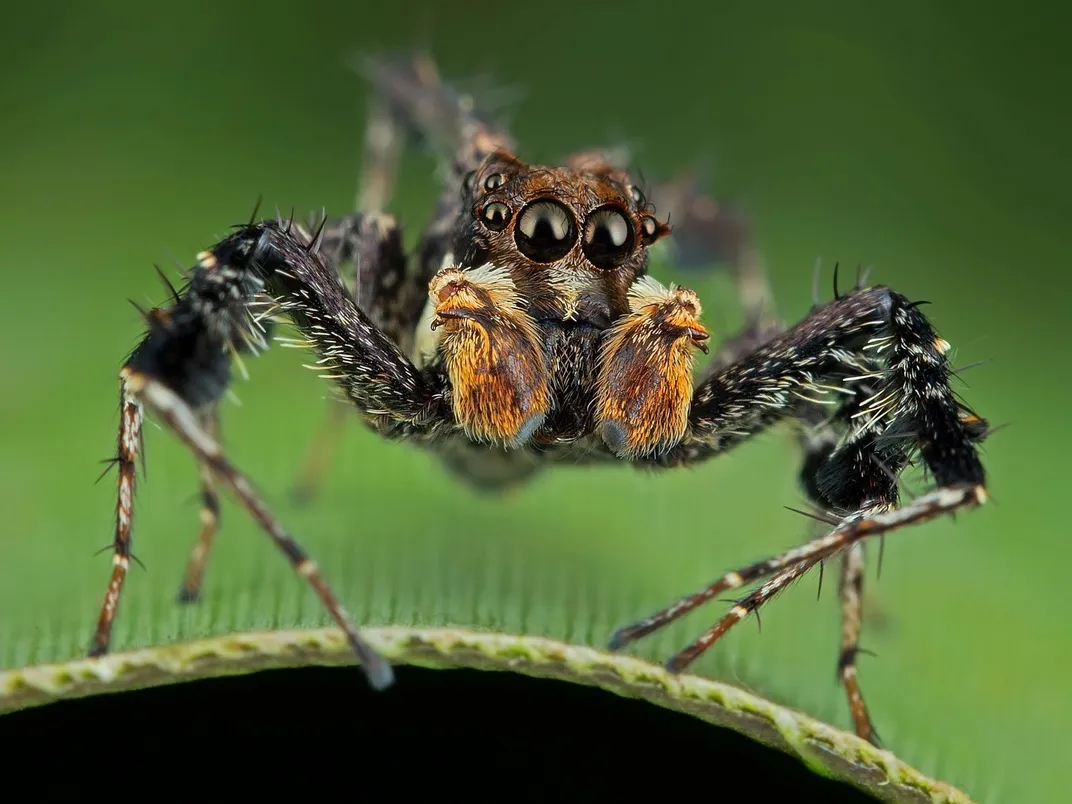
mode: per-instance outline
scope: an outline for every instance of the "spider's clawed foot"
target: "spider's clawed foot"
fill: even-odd
[[[848,699],[850,712],[854,725],[855,732],[859,737],[880,748],[880,741],[861,691],[857,678],[856,663],[858,654],[863,651],[857,647],[843,650],[839,656],[837,668],[837,680],[843,687]]]

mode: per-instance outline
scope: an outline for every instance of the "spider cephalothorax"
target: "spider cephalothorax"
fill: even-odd
[[[625,172],[592,155],[564,167],[529,166],[500,149],[464,178],[462,211],[451,250],[443,256],[447,266],[433,277],[424,318],[430,325],[418,327],[418,365],[444,364],[450,380],[453,413],[470,440],[514,447],[570,443],[600,430],[608,447],[628,453],[653,439],[630,435],[623,411],[632,407],[651,409],[660,393],[675,397],[640,426],[646,430],[672,421],[669,433],[654,433],[653,449],[683,434],[691,382],[692,355],[678,343],[701,343],[707,336],[698,321],[700,303],[690,291],[672,291],[645,277],[649,248],[669,231]],[[595,404],[575,404],[586,397]],[[636,357],[647,350],[647,361]]]
[[[179,590],[180,601],[196,601],[218,523],[217,482],[231,491],[318,594],[348,638],[375,687],[391,683],[391,668],[362,637],[312,561],[275,519],[217,442],[217,407],[229,384],[231,360],[265,347],[269,319],[289,319],[299,337],[279,341],[317,353],[316,365],[376,433],[434,451],[453,474],[477,490],[500,492],[557,463],[575,466],[625,461],[656,470],[695,465],[727,451],[782,421],[795,425],[802,454],[801,487],[831,531],[797,548],[725,574],[709,586],[614,634],[611,647],[625,646],[724,592],[764,581],[667,665],[680,672],[729,629],[807,571],[841,556],[842,635],[837,667],[859,735],[876,739],[855,675],[861,620],[864,540],[904,526],[986,501],[985,476],[976,447],[988,435],[988,425],[955,397],[945,342],[915,304],[891,288],[862,285],[815,305],[804,319],[791,327],[775,315],[762,264],[742,222],[680,183],[652,187],[650,204],[621,163],[598,151],[578,152],[556,167],[527,165],[515,156],[511,138],[478,105],[441,82],[431,60],[421,57],[369,62],[367,72],[374,88],[359,213],[323,221],[315,229],[280,220],[252,221],[201,254],[187,284],[165,307],[145,313],[149,333],[120,370],[122,404],[116,457],[119,476],[113,570],[91,653],[105,653],[130,559],[134,490],[144,408],[148,408],[192,450],[201,466],[203,528]],[[698,296],[689,289],[662,284],[648,273],[649,248],[670,233],[665,219],[677,209],[688,260],[730,258],[748,323],[722,343],[701,372],[693,364],[710,342]],[[438,203],[413,255],[406,255],[395,219],[387,214],[399,152],[407,129],[441,156],[444,180]],[[906,505],[899,502],[898,476],[912,463],[923,463],[937,487]],[[313,451],[299,486],[308,497],[342,420],[335,414]]]

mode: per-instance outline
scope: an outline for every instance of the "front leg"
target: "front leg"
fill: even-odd
[[[431,438],[437,431],[454,426],[444,399],[444,377],[429,372],[421,373],[354,305],[338,277],[316,252],[314,238],[295,228],[271,222],[242,227],[235,234],[201,254],[189,284],[171,306],[145,313],[150,331],[122,368],[121,422],[116,461],[119,471],[113,570],[90,652],[94,656],[106,654],[131,555],[134,492],[144,410],[148,409],[179,438],[247,510],[317,594],[347,638],[375,688],[390,685],[393,676],[387,662],[365,642],[312,559],[283,528],[256,493],[250,480],[228,459],[215,437],[202,424],[204,411],[211,411],[228,388],[231,360],[240,343],[263,348],[263,335],[249,308],[267,293],[294,321],[333,378],[368,420],[377,421],[385,432],[409,432]]]
[[[320,359],[314,367],[326,379],[333,380],[345,396],[371,421],[391,432],[432,438],[455,426],[446,401],[445,376],[433,370],[419,370],[392,339],[373,324],[369,316],[359,309],[338,276],[319,252],[317,239],[295,226],[268,221],[242,228],[232,239],[240,243],[245,252],[246,266],[264,282],[265,293],[274,297],[280,312],[286,315]]]
[[[618,632],[612,638],[613,647],[621,647],[655,631],[724,592],[770,577],[770,581],[735,607],[731,613],[668,661],[669,668],[682,671],[746,614],[757,610],[776,592],[827,558],[849,550],[843,585],[844,645],[839,667],[859,734],[873,741],[874,735],[854,673],[859,628],[858,583],[862,569],[856,549],[866,539],[986,501],[985,476],[976,445],[986,436],[986,424],[957,400],[949,385],[950,371],[945,357],[948,347],[912,302],[884,287],[856,291],[814,311],[805,321],[715,375],[695,390],[688,438],[656,464],[666,466],[685,465],[720,454],[784,418],[795,417],[816,422],[821,399],[830,400],[834,414],[813,442],[805,486],[837,526],[828,534],[782,554],[728,573],[707,587]],[[938,488],[907,505],[897,508],[897,477],[917,452],[937,482]],[[843,428],[841,437],[826,436],[837,423]]]
[[[345,275],[345,265],[351,265],[353,269],[351,296],[357,307],[407,355],[411,352],[415,330],[415,321],[411,320],[409,311],[414,307],[413,297],[425,295],[425,290],[407,275],[407,260],[403,247],[400,227],[392,216],[380,213],[357,213],[326,221],[320,229],[320,252],[327,263],[341,276]],[[351,414],[350,409],[332,398],[315,438],[307,450],[292,492],[298,503],[309,503],[320,489],[345,423]]]

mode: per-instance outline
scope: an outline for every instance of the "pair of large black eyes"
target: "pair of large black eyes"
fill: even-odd
[[[516,244],[523,255],[536,262],[547,263],[559,260],[570,251],[577,238],[576,226],[569,210],[559,202],[551,200],[539,200],[525,207],[519,215],[514,234]],[[583,226],[582,250],[594,266],[605,269],[616,267],[632,253],[635,239],[632,224],[621,211],[612,207],[602,207],[589,214]],[[504,230],[510,221],[510,210],[505,204],[495,201],[484,208],[482,214],[485,225],[496,231]]]

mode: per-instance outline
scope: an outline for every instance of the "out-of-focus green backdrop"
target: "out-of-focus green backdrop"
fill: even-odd
[[[628,141],[647,176],[668,176],[695,162],[706,162],[721,193],[745,204],[754,221],[783,313],[796,318],[809,309],[814,260],[832,263],[874,265],[873,278],[933,304],[926,308],[963,363],[994,360],[965,374],[965,399],[997,424],[1012,422],[985,447],[994,505],[888,537],[882,575],[868,573],[869,614],[861,676],[883,738],[901,757],[987,801],[1067,801],[1072,648],[1067,568],[1072,556],[1063,485],[1069,451],[1068,368],[1069,71],[1063,20],[994,3],[673,3],[282,2],[145,4],[119,0],[106,4],[25,4],[0,33],[0,294],[0,484],[5,516],[0,542],[0,667],[69,657],[83,652],[106,584],[113,512],[114,480],[92,484],[115,440],[118,365],[142,330],[128,297],[148,306],[164,298],[152,265],[192,264],[193,255],[246,217],[259,194],[268,208],[344,212],[354,203],[365,88],[345,65],[353,51],[430,47],[448,77],[482,74],[524,93],[511,118],[525,158],[553,160],[578,147]],[[292,352],[276,350],[256,362],[224,412],[225,439],[235,458],[368,622],[469,623],[603,643],[613,629],[730,568],[802,541],[811,527],[781,506],[800,505],[793,445],[775,433],[699,470],[652,478],[624,469],[562,471],[499,501],[473,497],[415,449],[381,444],[354,424],[348,428],[325,493],[314,508],[297,508],[286,495],[297,462],[324,417],[326,389]],[[171,601],[197,527],[195,472],[187,455],[165,432],[148,428],[148,476],[138,495],[136,552],[149,569],[133,571],[118,617],[115,649],[240,628],[325,623],[321,610],[242,512],[228,504],[203,606],[182,612]],[[696,667],[843,725],[850,724],[833,675],[838,638],[836,591],[829,579],[818,603],[814,576],[765,609],[762,632],[745,622]],[[662,275],[700,289],[711,328],[724,334],[739,322],[728,280],[661,269]],[[434,202],[429,160],[409,161],[396,211],[416,234]],[[662,660],[723,613],[718,603],[637,647]]]

